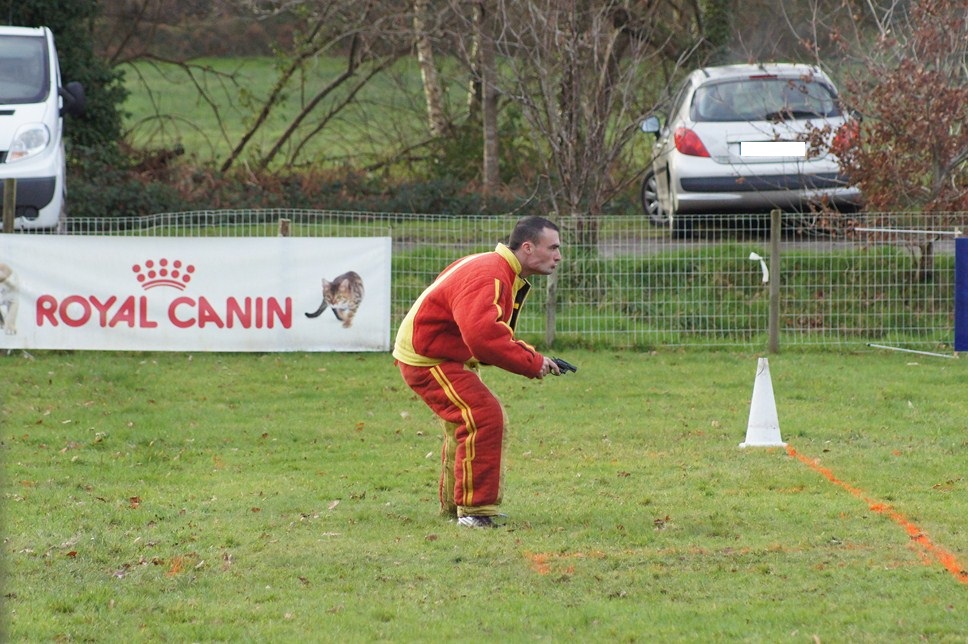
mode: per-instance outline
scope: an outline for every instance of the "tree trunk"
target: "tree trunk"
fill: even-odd
[[[429,0],[414,0],[413,24],[416,49],[427,107],[428,125],[431,135],[436,138],[442,136],[446,133],[448,126],[443,103],[443,90],[435,61],[431,35],[429,31],[430,23],[430,13]]]
[[[471,5],[471,22],[473,27],[470,31],[471,41],[468,49],[467,58],[470,69],[470,81],[467,89],[468,93],[467,100],[467,119],[472,122],[480,118],[482,97],[480,42],[482,37],[482,29],[481,24],[483,7],[478,4]]]
[[[496,69],[495,50],[493,40],[493,18],[482,0],[478,5],[478,24],[481,31],[479,41],[479,54],[482,85],[483,169],[483,190],[486,195],[496,193],[500,187],[498,118],[497,118],[499,94],[496,84]]]

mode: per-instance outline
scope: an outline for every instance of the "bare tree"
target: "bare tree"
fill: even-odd
[[[354,98],[364,85],[410,51],[409,29],[400,25],[407,14],[405,9],[391,7],[391,3],[365,2],[362,7],[349,0],[333,0],[329,2],[307,2],[302,7],[313,17],[309,29],[297,39],[294,51],[252,125],[222,165],[223,172],[233,165],[257,131],[261,128],[289,90],[295,74],[304,70],[308,61],[325,53],[344,50],[345,69],[302,105],[283,132],[258,162],[258,168],[266,169],[289,142],[298,136],[289,164],[293,163],[307,142],[320,133],[340,111],[352,103]],[[346,92],[343,99],[333,99],[335,92],[341,88]],[[321,106],[326,99],[331,99],[326,109],[319,113]],[[312,116],[315,120],[304,127]]]
[[[286,40],[277,42],[278,74],[266,96],[258,96],[236,84],[237,106],[253,106],[245,132],[228,142],[228,128],[221,129],[232,150],[219,166],[226,171],[250,156],[255,143],[271,119],[298,100],[297,109],[279,136],[259,152],[255,167],[266,168],[298,163],[309,143],[351,106],[369,80],[384,74],[398,57],[415,50],[424,81],[424,106],[430,140],[414,141],[414,131],[399,132],[399,149],[380,163],[420,162],[419,149],[449,136],[462,122],[447,113],[447,82],[472,83],[471,102],[463,127],[480,127],[482,176],[485,193],[500,190],[500,150],[514,150],[519,141],[501,139],[500,114],[523,114],[531,140],[525,154],[512,157],[520,170],[521,158],[539,158],[535,171],[545,178],[549,207],[593,233],[591,220],[613,196],[626,189],[641,170],[641,159],[634,161],[637,123],[691,53],[700,49],[703,13],[700,0],[534,0],[484,0],[436,2],[425,0],[243,0],[203,3],[209,12],[247,12],[255,21],[287,11],[298,19],[296,30]],[[170,0],[129,0],[126,11],[149,22],[165,20],[161,7],[187,11],[202,4]],[[320,89],[306,97],[305,82],[319,57],[344,59],[343,70],[325,80]],[[454,55],[467,64],[463,78],[441,76],[438,59]],[[204,94],[206,69],[175,60]],[[237,80],[225,75],[217,84],[227,92]],[[216,113],[218,101],[203,97]],[[133,42],[118,33],[115,43]],[[384,120],[378,126],[404,128]],[[147,26],[138,35],[151,34]]]
[[[220,171],[228,171],[250,154],[250,148],[269,122],[281,112],[290,111],[292,101],[299,100],[298,108],[275,140],[257,157],[256,167],[263,169],[279,164],[279,158],[288,155],[281,165],[293,166],[312,139],[319,136],[344,110],[354,105],[362,88],[412,49],[412,0],[246,0],[197,3],[183,0],[127,0],[112,6],[101,29],[101,49],[117,64],[146,60],[185,75],[198,91],[201,101],[208,105],[220,125],[219,132],[232,151],[220,162]],[[259,96],[243,85],[236,75],[219,73],[209,66],[153,53],[153,39],[163,27],[171,27],[199,12],[212,21],[223,15],[246,20],[251,24],[285,15],[295,28],[290,39],[274,42],[278,73],[266,96]],[[232,116],[222,113],[224,101],[215,100],[211,88],[231,94],[233,107],[252,106],[253,112],[244,132],[231,141],[225,124]],[[312,77],[315,63],[323,56],[345,60],[344,70],[323,81],[321,89],[305,97],[306,78]],[[157,123],[168,123],[171,118],[157,111],[153,119]],[[192,127],[191,122],[178,125]],[[151,95],[150,86],[143,89]]]
[[[307,61],[333,45],[333,40],[321,37],[322,30],[329,20],[329,12],[325,9],[332,9],[334,5],[327,5],[307,31],[303,39],[277,78],[275,83],[267,98],[262,105],[252,124],[237,143],[219,169],[224,172],[230,169],[238,159],[250,141],[269,118],[271,114],[281,101],[291,80],[303,67]],[[348,62],[348,74],[352,74],[356,65],[354,48],[351,47]]]
[[[494,0],[500,26],[492,38],[503,65],[497,83],[501,93],[522,105],[537,147],[542,150],[550,202],[560,217],[570,219],[580,235],[595,235],[595,219],[606,202],[626,187],[639,171],[630,154],[630,145],[642,116],[650,109],[648,81],[642,75],[659,56],[650,27],[650,4],[619,0],[547,0],[518,3],[508,0]]]

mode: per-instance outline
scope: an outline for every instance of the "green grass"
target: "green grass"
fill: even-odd
[[[171,354],[39,352],[4,356],[5,390],[2,437],[6,639],[14,641],[465,641],[496,637],[504,641],[964,641],[968,587],[876,504],[886,504],[961,564],[968,564],[964,418],[968,417],[964,362],[890,352],[836,353],[789,352],[769,357],[783,440],[860,493],[860,499],[778,448],[737,448],[745,437],[757,356],[699,351],[647,353],[573,350],[562,355],[579,366],[578,374],[532,382],[491,368],[484,377],[503,399],[511,419],[504,506],[511,518],[506,530],[462,530],[436,516],[438,427],[422,403],[409,393],[386,354]]]

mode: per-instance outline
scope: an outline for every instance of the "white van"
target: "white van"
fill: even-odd
[[[78,83],[69,83],[65,88],[61,84],[60,70],[52,32],[46,27],[35,28],[0,26],[0,196],[4,190],[5,179],[16,179],[15,229],[59,229],[66,214],[66,166],[63,139],[63,113],[81,113],[84,105],[83,87]]]

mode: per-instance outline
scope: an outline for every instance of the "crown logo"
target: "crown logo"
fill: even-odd
[[[141,264],[132,265],[132,270],[135,274],[137,280],[145,290],[157,287],[171,287],[180,290],[184,290],[186,286],[191,280],[195,269],[194,265],[184,263],[180,260],[170,261],[164,257],[156,261],[150,259]]]

